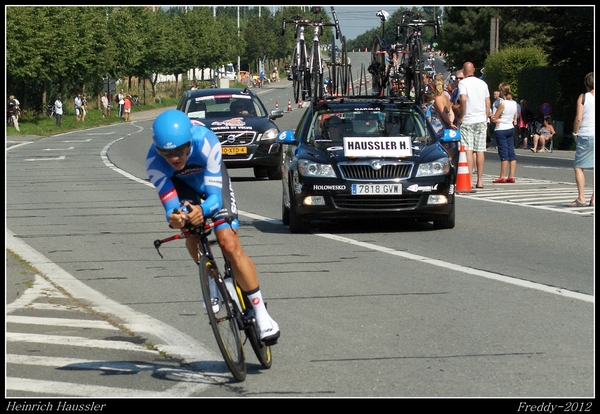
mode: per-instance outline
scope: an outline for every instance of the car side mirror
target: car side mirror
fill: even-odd
[[[440,142],[445,143],[459,142],[461,140],[461,136],[459,131],[458,130],[450,129],[444,129],[442,136],[440,138]]]
[[[291,130],[284,130],[286,131],[281,131],[276,137],[276,142],[284,144],[295,145],[297,144],[297,140],[293,131]]]
[[[270,111],[269,119],[276,119],[281,117],[284,115],[284,111],[281,109],[274,109]]]

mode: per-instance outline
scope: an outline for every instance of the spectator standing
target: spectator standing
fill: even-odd
[[[81,106],[81,120],[82,122],[85,121],[85,118],[87,114],[88,108],[87,96],[85,93],[82,95]]]
[[[527,101],[523,98],[520,102],[521,113],[519,119],[519,125],[520,137],[523,142],[523,149],[528,149],[528,140],[530,133],[530,123],[532,122],[534,117],[532,111],[528,108]]]
[[[18,121],[20,113],[20,103],[18,99],[13,95],[10,95],[9,98],[9,103],[12,102],[14,106],[15,110],[15,117],[17,121]]]
[[[108,104],[109,106],[108,93],[106,92],[105,91],[101,99],[102,114],[102,118],[106,118],[108,115]]]
[[[444,83],[442,79],[436,79],[433,84],[434,89],[433,96],[433,104],[431,108],[431,122],[438,136],[442,136],[444,129],[456,129],[454,122],[454,115],[450,101],[444,93]]]
[[[130,120],[131,106],[131,102],[132,98],[130,94],[126,94],[124,98],[124,120],[127,122],[131,121]]]
[[[514,101],[516,102],[517,110],[517,115],[516,124],[514,128],[515,129],[514,134],[514,146],[515,150],[517,148],[519,143],[518,139],[520,135],[520,130],[519,126],[521,117],[521,107],[518,101]]]
[[[499,90],[495,90],[493,93],[493,101],[491,109],[491,113],[492,115],[495,114],[496,110],[497,110],[498,106],[503,99],[501,96],[501,91]],[[503,84],[500,84],[500,86],[501,88]]]
[[[496,125],[490,121],[492,116],[494,115],[497,109],[499,104],[503,99],[500,95],[500,90],[495,90],[493,93],[493,101],[491,101],[491,105],[489,117],[487,123],[488,127],[486,141],[488,145],[491,141],[491,137],[494,133]],[[501,83],[500,87],[503,85]]]
[[[438,79],[441,80],[443,85],[444,85],[444,79],[442,75],[438,73],[436,73],[433,78],[434,89],[435,87],[435,83]],[[447,97],[450,102],[451,96],[451,95],[446,86],[444,86],[444,90],[443,92]]]
[[[264,84],[265,76],[264,71],[261,71],[260,75],[259,76],[259,88],[263,88],[262,87]]]
[[[455,119],[456,121],[457,115],[457,114],[455,110],[454,109],[454,104],[452,98],[452,97],[457,89],[458,85],[458,81],[456,81],[454,76],[454,80],[450,79],[446,87],[446,88],[449,98]]]
[[[56,126],[61,126],[62,117],[63,113],[63,105],[61,96],[58,96],[54,104],[55,115],[56,121]]]
[[[490,113],[490,97],[488,87],[485,81],[474,76],[475,72],[475,68],[472,62],[465,62],[462,69],[465,78],[459,82],[458,88],[460,99],[460,114],[458,118],[457,125],[460,129],[461,139],[461,145],[464,146],[467,158],[469,177],[472,173],[475,166],[477,172],[477,177],[476,188],[483,188],[482,178],[485,158],[486,144],[487,121]]]
[[[193,83],[191,86],[191,90],[197,90],[198,88],[196,83]]]
[[[125,95],[123,89],[121,89],[119,94],[117,95],[118,111],[118,117],[121,117],[122,119],[124,112],[124,101]]]
[[[505,83],[501,83],[498,89],[500,101],[496,109],[491,118],[491,124],[495,126],[494,131],[498,152],[501,162],[500,173],[500,177],[492,182],[494,183],[515,183],[516,155],[514,149],[514,134],[517,116],[517,108],[516,101],[513,100],[510,85]],[[507,168],[508,170],[508,177],[506,178]]]
[[[462,69],[456,71],[456,81],[450,101],[451,101],[453,110],[455,114],[455,121],[457,121],[460,114],[460,97],[458,89],[459,82],[464,79],[464,75]]]
[[[74,108],[76,116],[76,120],[77,122],[81,120],[81,107],[82,103],[81,94],[79,93],[75,96],[74,101]]]
[[[550,139],[555,134],[555,130],[553,126],[551,117],[547,116],[543,119],[543,124],[539,130],[534,134],[533,139],[533,146],[530,150],[535,153],[537,152],[546,152],[545,146],[546,140]],[[538,142],[542,143],[539,151],[537,149]]]
[[[584,169],[594,169],[594,146],[595,124],[595,104],[594,81],[594,72],[589,72],[584,79],[584,84],[586,88],[586,93],[580,95],[577,100],[576,116],[574,122],[573,129],[573,133],[576,143],[576,152],[574,162],[574,169],[576,182],[578,193],[578,198],[568,205],[571,207],[580,207],[586,205],[585,190],[585,182]],[[592,182],[592,194],[590,199],[589,206],[594,206],[594,188]]]

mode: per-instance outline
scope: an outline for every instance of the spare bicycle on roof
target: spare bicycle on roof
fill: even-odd
[[[282,25],[282,36],[285,32],[286,24],[290,23],[295,25],[295,36],[297,42],[292,53],[290,67],[293,83],[294,99],[296,103],[309,99],[313,102],[322,99],[327,95],[347,94],[350,83],[350,67],[347,55],[346,39],[342,36],[334,6],[331,7],[334,23],[325,23],[320,15],[323,11],[322,7],[313,6],[310,11],[315,15],[315,19],[305,19],[299,14],[290,19],[283,18]],[[337,47],[334,40],[331,46],[330,58],[328,62],[322,57],[320,38],[325,27],[332,27],[335,31],[335,40],[342,38],[339,56]],[[312,28],[313,38],[310,54],[307,47],[305,37],[306,28]],[[328,77],[331,81],[331,86],[327,90],[324,85],[326,66],[329,70]]]
[[[384,10],[380,10],[376,14],[381,20],[382,34],[374,37],[371,50],[371,63],[368,70],[372,77],[373,93],[382,96],[398,96],[413,100],[417,103],[422,103],[423,98],[422,89],[423,59],[422,28],[428,26],[434,28],[434,38],[437,38],[440,31],[440,21],[439,16],[431,20],[423,18],[420,13],[414,13],[410,10],[405,10],[402,14],[402,21],[396,25],[396,36],[395,43],[389,43],[384,37],[385,22],[389,19],[389,14]],[[403,42],[399,42],[400,36],[406,33],[406,37]]]

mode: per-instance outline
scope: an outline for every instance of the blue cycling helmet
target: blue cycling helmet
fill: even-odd
[[[160,114],[155,120],[152,127],[153,131],[153,141],[155,146],[160,149],[167,150],[171,150],[191,142],[192,138],[192,123],[186,114],[181,111],[174,109],[170,109]]]

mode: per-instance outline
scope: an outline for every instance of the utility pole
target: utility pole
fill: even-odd
[[[239,42],[240,34],[240,6],[237,6],[237,24],[238,36],[238,40]],[[237,77],[239,82],[241,80],[240,75],[240,68],[241,60],[240,62],[240,57],[238,54],[237,63]]]
[[[498,51],[499,45],[499,18],[497,17],[491,17],[490,38],[490,54],[492,54]]]

